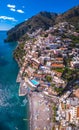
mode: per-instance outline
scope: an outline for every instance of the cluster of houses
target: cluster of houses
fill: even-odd
[[[60,91],[64,89],[66,85],[66,83],[64,79],[62,79],[62,73],[65,67],[64,59],[69,55],[72,56],[72,60],[70,62],[69,67],[73,69],[74,68],[79,68],[79,56],[78,54],[79,50],[78,48],[70,49],[69,46],[72,42],[72,40],[68,38],[63,38],[59,35],[54,35],[54,31],[56,34],[57,30],[58,30],[60,34],[67,33],[71,34],[70,33],[74,30],[74,27],[67,24],[69,23],[65,22],[63,23],[62,23],[57,26],[52,27],[43,34],[37,35],[34,37],[34,33],[33,36],[34,38],[30,40],[27,42],[26,40],[26,43],[24,47],[26,54],[23,58],[24,60],[24,62],[20,70],[17,80],[17,82],[20,82],[20,86],[19,93],[20,96],[23,96],[34,91],[40,92],[40,91],[47,95],[53,96],[57,96],[58,95]],[[57,104],[57,108],[56,121],[59,122],[61,127],[59,129],[59,127],[57,124],[55,128],[57,130],[72,130],[71,124],[79,125],[79,98],[77,97],[69,97],[70,91],[68,94],[68,92],[60,98],[59,99],[59,103]]]
[[[79,53],[78,55],[79,51],[79,48],[77,53],[76,51],[76,53],[74,57],[73,57],[71,62],[70,63],[71,67],[74,68],[79,68]]]
[[[72,130],[72,128],[76,127],[74,126],[79,127],[79,98],[74,96],[73,97],[69,97],[70,92],[67,92],[66,94],[62,96],[59,100],[59,103],[57,107],[56,116],[56,120],[59,124],[60,122],[60,125],[59,126],[55,125],[55,129],[58,130]],[[60,126],[60,128],[58,127]]]
[[[30,88],[33,90],[35,89],[39,91],[43,91],[43,90],[51,94],[52,96],[52,93],[56,95],[57,95],[57,92],[53,89],[55,88],[50,86],[53,85],[58,88],[62,87],[63,88],[64,88],[66,83],[65,82],[63,79],[61,79],[62,72],[59,72],[55,70],[58,69],[64,69],[65,66],[63,62],[63,55],[62,57],[61,52],[62,46],[61,37],[51,36],[53,35],[49,34],[48,37],[44,37],[38,36],[35,42],[29,42],[25,44],[24,49],[26,53],[26,56],[22,57],[24,58],[24,63],[22,67],[21,68],[19,75],[21,75],[23,79],[24,80],[27,76],[27,81],[29,81]],[[31,79],[35,81],[40,83],[37,85],[31,82]],[[50,90],[52,91],[49,91]]]

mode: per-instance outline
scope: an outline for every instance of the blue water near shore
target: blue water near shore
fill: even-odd
[[[29,118],[28,117],[28,102],[25,104],[23,104],[23,101],[25,97],[21,98],[18,95],[18,90],[19,86],[16,82],[16,78],[19,70],[18,66],[16,62],[13,58],[12,55],[13,51],[15,48],[17,44],[18,43],[4,43],[4,39],[6,38],[6,32],[2,31],[0,31],[0,130],[27,130],[29,129],[28,122],[29,121],[23,119]]]

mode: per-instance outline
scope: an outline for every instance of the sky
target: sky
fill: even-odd
[[[79,5],[79,0],[0,0],[0,30],[8,30],[18,24],[26,20],[28,20],[28,19],[41,11],[45,11],[58,13],[62,13],[75,6]]]

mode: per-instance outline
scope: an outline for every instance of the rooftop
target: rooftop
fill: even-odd
[[[52,63],[52,65],[50,66],[57,68],[63,68],[65,66],[62,64]]]

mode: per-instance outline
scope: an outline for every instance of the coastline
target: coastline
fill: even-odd
[[[18,75],[19,70],[17,62],[14,60],[13,55],[12,56],[14,50],[16,47],[17,43],[16,42],[12,43],[14,42],[9,43],[5,43],[4,40],[6,37],[6,31],[0,31],[0,49],[1,47],[0,52],[0,75],[1,73],[0,82],[0,130],[7,130],[11,129],[13,130],[17,129],[19,130],[23,130],[27,129],[28,125],[28,122],[26,122],[22,119],[26,117],[27,117],[26,108],[28,106],[24,106],[22,101],[24,101],[20,99],[22,98],[19,98],[18,92],[19,84],[16,83],[17,73]]]
[[[13,55],[20,69],[17,77],[16,82],[19,83],[19,96],[23,96],[25,98],[29,97],[28,98],[28,105],[27,112],[30,116],[25,117],[27,122],[25,122],[26,126],[30,126],[30,130],[58,130],[67,129],[72,130],[74,125],[74,129],[77,129],[79,126],[79,94],[78,96],[79,90],[79,58],[79,46],[78,44],[79,40],[78,35],[79,37],[79,32],[78,28],[76,28],[75,24],[69,21],[61,20],[59,14],[57,19],[57,16],[54,24],[47,29],[42,29],[39,24],[40,29],[35,30],[38,27],[33,25],[33,32],[28,32],[30,31],[26,29],[24,32],[24,26],[22,26],[22,34],[21,32],[21,28],[17,31],[15,26],[15,30],[14,28],[12,39],[17,38],[15,39],[19,39],[18,44],[13,53]],[[27,106],[26,104],[26,98],[23,102],[25,106],[25,111]],[[49,18],[49,15],[45,13],[45,16]],[[32,26],[29,26],[29,29],[32,29]],[[27,21],[27,25],[31,25],[28,23]],[[35,17],[39,16],[39,14]],[[47,26],[45,22],[45,26]],[[71,17],[73,18],[72,14]],[[71,14],[73,13],[68,13]],[[26,124],[28,123],[29,125]]]
[[[20,68],[16,81],[16,82],[20,83],[19,92],[19,96],[25,96],[25,94],[28,98],[29,106],[29,124],[30,130],[52,130],[52,117],[50,103],[51,105],[50,101],[47,100],[48,96],[46,95],[42,92],[35,92],[32,90],[34,89],[29,87],[28,82],[27,83],[28,78],[24,79],[22,79],[22,75],[25,67],[27,64],[24,63],[24,65],[23,63],[21,67],[20,62],[17,58],[14,57],[18,64],[18,65]],[[31,90],[31,91],[29,94],[28,89],[30,88]],[[27,92],[27,93],[24,92],[28,91]],[[18,46],[17,44],[17,46],[16,49]],[[19,42],[18,43],[19,45]],[[36,104],[38,105],[35,105]]]
[[[29,86],[25,85],[27,86],[24,88],[23,83],[21,86],[21,83],[24,82],[24,84],[28,84],[24,81],[22,81],[22,79],[19,80],[20,84],[19,91],[19,96],[24,96],[25,94],[28,98],[29,106],[29,124],[30,130],[38,130],[36,129],[40,130],[44,130],[42,129],[47,130],[52,130],[52,124],[51,126],[52,122],[52,119],[51,121],[52,117],[51,110],[50,104],[51,104],[49,100],[48,102],[48,98],[50,98],[42,92],[30,92],[30,94],[27,90],[27,93],[25,93],[24,89],[27,89],[28,90]],[[43,125],[42,123],[43,121]]]

